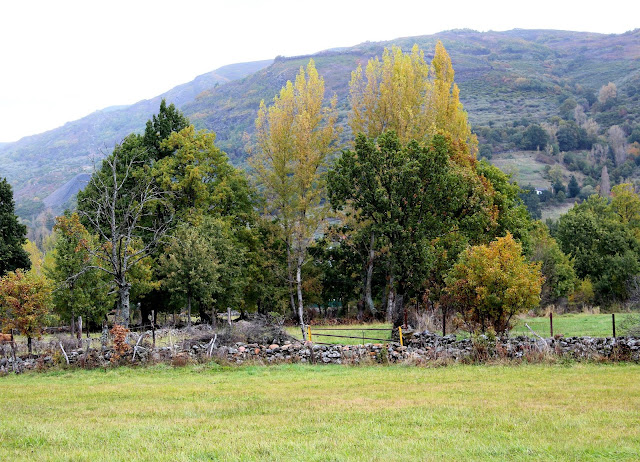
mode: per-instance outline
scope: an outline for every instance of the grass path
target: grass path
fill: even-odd
[[[301,365],[225,367],[212,364],[175,369],[163,365],[149,368],[82,371],[62,371],[0,378],[0,460],[63,460],[290,461],[541,460],[637,460],[640,445],[640,365],[599,365],[595,364],[499,366],[457,366],[433,369],[395,366],[383,367],[305,366]]]

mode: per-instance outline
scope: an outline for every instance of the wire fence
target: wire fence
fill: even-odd
[[[545,317],[526,318],[517,323],[510,333],[512,335],[519,335],[532,336],[534,333],[543,337],[553,337],[556,335],[561,335],[565,337],[581,337],[585,336],[596,337],[616,337],[621,334],[624,335],[625,320],[631,315],[627,313],[612,314],[574,315],[555,315],[552,313]]]
[[[392,341],[393,329],[385,328],[360,328],[338,327],[334,328],[330,327],[323,327],[313,328],[309,325],[306,325],[308,340],[317,344],[331,345],[336,343],[315,341],[313,337],[326,337],[340,339],[362,340],[361,341],[364,346],[366,340],[371,340],[386,343]],[[358,336],[321,333],[325,331],[336,331],[359,332],[363,335]],[[374,337],[370,337],[364,332],[388,332],[389,336],[384,338]],[[399,340],[401,345],[403,345],[402,327],[398,327]]]

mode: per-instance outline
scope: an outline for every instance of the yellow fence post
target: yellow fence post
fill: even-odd
[[[403,341],[402,328],[400,327],[398,327],[400,343],[401,346],[403,346]]]
[[[312,341],[312,338],[310,326],[308,324],[307,328],[308,332],[308,337],[309,341]]]

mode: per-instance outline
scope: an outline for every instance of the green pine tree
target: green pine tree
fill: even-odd
[[[15,214],[15,203],[11,186],[5,178],[0,183],[0,277],[11,271],[20,268],[27,270],[31,267],[28,253],[23,249],[23,245],[26,241],[26,234],[27,230],[25,225],[19,223],[18,218]]]

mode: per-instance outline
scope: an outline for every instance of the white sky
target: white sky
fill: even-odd
[[[539,0],[534,2],[502,1],[420,0],[416,1],[394,0],[322,0],[314,2],[302,0],[171,1],[111,0],[52,1],[7,0],[0,3],[0,141],[15,141],[23,136],[43,132],[108,106],[132,103],[155,96],[173,87],[226,64],[317,52],[329,48],[407,36],[431,34],[455,28],[469,28],[481,31],[542,28],[609,33],[620,33],[640,27],[640,7],[632,0],[591,1]]]

